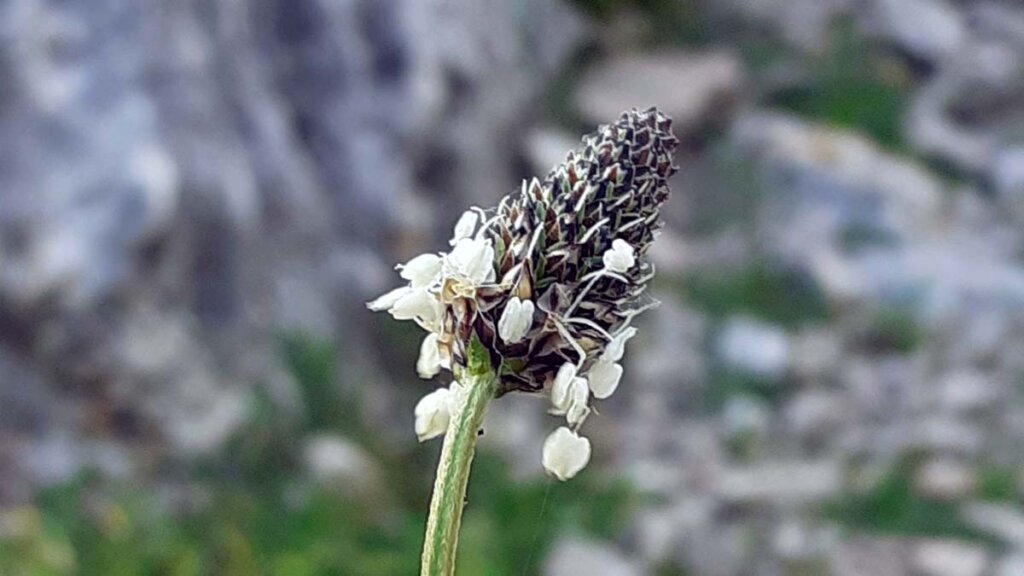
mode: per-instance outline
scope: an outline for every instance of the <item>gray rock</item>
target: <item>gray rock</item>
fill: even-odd
[[[977,529],[985,533],[992,535],[1017,548],[1024,548],[1024,513],[1018,507],[1007,504],[1000,504],[975,502],[967,505],[962,509],[962,514],[965,520]]]
[[[972,23],[971,27],[981,36],[997,39],[1020,48],[1024,48],[1024,13],[1016,3],[1001,2],[997,0],[987,0],[964,6],[967,17]]]
[[[943,409],[959,413],[974,412],[991,406],[999,400],[1000,392],[998,383],[990,376],[980,372],[963,370],[947,373],[938,384],[937,404]]]
[[[545,174],[558,164],[564,161],[567,152],[575,148],[580,142],[580,137],[557,128],[547,127],[538,127],[531,130],[526,134],[525,149],[527,158],[534,173],[540,175]]]
[[[1021,121],[1020,92],[1023,80],[1019,71],[1021,64],[1019,48],[996,40],[986,31],[977,31],[977,40],[969,43],[956,54],[955,60],[945,67],[923,87],[914,93],[905,120],[905,136],[916,149],[941,158],[966,171],[981,173],[988,170],[1004,142],[1015,140],[1012,127]],[[969,114],[953,114],[953,110],[978,112],[992,118],[999,117],[999,122],[971,122]]]
[[[433,198],[447,199],[457,206],[494,204],[518,183],[507,153],[526,127],[524,116],[549,80],[587,32],[583,18],[567,3],[557,0],[529,0],[519,3],[483,3],[470,0],[449,0],[427,3],[405,0],[403,4],[416,46],[410,54],[414,64],[413,88],[427,100],[412,108],[419,111],[413,135],[424,161],[421,169],[427,174]],[[622,109],[597,121],[605,123],[614,121]],[[453,225],[459,214],[451,212],[447,217]]]
[[[580,574],[592,574],[596,576],[639,576],[643,571],[619,552],[611,548],[609,544],[583,540],[561,540],[554,547],[543,567],[543,573],[547,576],[576,576]]]
[[[707,360],[704,350],[707,321],[702,315],[677,303],[677,299],[672,294],[654,295],[662,302],[656,314],[644,319],[637,336],[627,347],[626,363],[627,374],[636,374],[636,393],[657,395],[663,402],[670,394],[677,394],[680,389],[695,390],[706,380]]]
[[[791,366],[791,347],[789,338],[785,331],[780,328],[753,319],[742,317],[735,317],[726,322],[717,337],[715,348],[720,361],[728,368],[753,375],[768,380],[780,380]]]
[[[793,371],[796,376],[809,381],[821,380],[829,377],[835,373],[842,357],[843,350],[839,335],[835,330],[823,329],[805,329],[794,335],[792,339],[792,358]]]
[[[532,395],[513,395],[506,396],[502,402],[494,402],[488,410],[483,436],[479,440],[479,445],[483,448],[498,450],[510,461],[509,472],[514,478],[523,480],[532,479],[545,476],[541,465],[540,452],[546,435],[550,432],[551,426],[550,417],[539,404],[538,399]],[[595,446],[604,442],[594,438],[592,442]],[[591,427],[587,435],[592,437],[594,431]]]
[[[407,0],[311,0],[241,3],[224,0],[171,4],[98,0],[87,5],[47,0],[17,0],[0,5],[0,84],[4,85],[0,137],[0,358],[15,355],[32,369],[9,372],[0,361],[3,453],[31,450],[40,426],[75,437],[81,422],[105,423],[94,434],[135,442],[150,460],[214,450],[248,417],[248,400],[256,382],[265,383],[273,398],[293,405],[296,394],[276,355],[276,333],[297,330],[329,338],[366,322],[363,302],[392,282],[382,274],[382,255],[390,263],[417,250],[431,231],[453,223],[458,214],[422,210],[424,192],[458,204],[491,204],[513,186],[513,151],[526,109],[584,34],[583,20],[559,0],[486,5],[470,0],[425,3]],[[351,374],[381,372],[365,338],[348,338],[341,353]],[[396,407],[385,378],[376,378],[366,405],[392,415]],[[412,175],[425,175],[418,189]]]
[[[895,455],[914,450],[923,450],[959,456],[968,456],[981,450],[985,444],[986,438],[983,431],[978,425],[958,419],[940,416],[923,416],[908,422],[895,421],[871,427],[859,448],[874,451],[881,454]]]
[[[715,503],[709,498],[685,497],[681,502],[667,506],[653,506],[637,512],[636,519],[636,536],[639,556],[647,566],[654,565],[674,557],[678,551],[677,547],[681,538],[696,531],[703,530],[714,524]]]
[[[862,136],[779,114],[752,112],[738,118],[731,135],[736,146],[757,161],[771,183],[787,187],[771,190],[781,200],[791,204],[784,214],[772,212],[772,216],[785,216],[778,227],[793,226],[798,218],[806,218],[807,224],[791,235],[809,231],[813,236],[802,238],[803,245],[813,245],[820,240],[825,245],[833,244],[837,227],[844,225],[874,226],[895,239],[919,238],[935,231],[939,225],[944,191],[940,181],[917,164],[886,152]],[[807,225],[822,227],[814,230],[806,230]]]
[[[577,90],[575,104],[587,122],[607,123],[623,111],[633,108],[645,108],[656,105],[674,119],[676,134],[685,135],[720,119],[728,112],[730,102],[737,97],[743,82],[742,64],[737,55],[723,50],[702,53],[668,52],[649,55],[635,55],[619,56],[601,64],[585,76]]]
[[[806,442],[817,444],[826,442],[851,419],[849,400],[840,393],[824,390],[812,389],[799,393],[785,406],[783,414],[785,424],[791,431]]]
[[[1018,221],[1024,221],[1024,145],[1000,149],[993,159],[990,171],[990,176],[1003,205],[1014,214]]]
[[[328,434],[323,434],[308,439],[305,443],[303,451],[306,469],[312,479],[320,485],[357,492],[369,490],[379,478],[379,473],[371,457],[359,446],[347,438]]]
[[[949,459],[931,459],[921,466],[915,479],[916,490],[923,496],[929,499],[952,501],[967,497],[975,490],[977,483],[976,473],[972,467],[960,461]]]
[[[730,438],[736,438],[750,436],[757,438],[761,438],[766,434],[772,414],[765,402],[749,395],[737,395],[729,398],[722,411],[722,423],[725,435]]]
[[[834,527],[828,527],[814,526],[793,517],[782,523],[775,532],[773,545],[777,555],[793,564],[810,566],[817,565],[834,553],[839,540],[838,530]]]
[[[735,122],[730,141],[752,161],[765,184],[764,198],[758,216],[760,234],[770,255],[806,269],[829,296],[839,301],[876,300],[905,301],[908,297],[890,279],[873,275],[886,270],[889,278],[901,270],[902,248],[935,235],[942,227],[943,187],[938,179],[914,163],[887,153],[863,137],[779,114],[747,113]],[[873,261],[886,258],[884,265],[872,265]],[[915,277],[903,274],[908,285]]]
[[[918,543],[913,547],[910,559],[910,563],[914,574],[922,576],[981,576],[985,573],[989,563],[989,552],[983,547],[958,541],[946,540],[926,540]]]
[[[968,36],[963,14],[952,4],[944,0],[876,0],[871,4],[869,29],[876,31],[913,55],[930,62],[941,62],[961,49]]]
[[[1020,552],[1017,552],[1008,554],[999,560],[993,572],[993,576],[1017,576],[1024,573],[1024,553]]]
[[[757,551],[755,547],[758,534],[752,523],[741,521],[718,521],[703,530],[691,532],[680,544],[677,554],[680,564],[690,569],[696,574],[710,576],[730,576],[743,573],[743,569],[751,563],[751,559]]]
[[[722,11],[729,15],[752,21],[777,33],[787,41],[807,52],[820,54],[826,50],[834,22],[851,11],[857,5],[855,0],[725,0],[714,4],[714,8]]]
[[[858,538],[841,543],[833,560],[833,569],[835,576],[912,576],[905,560],[908,554],[908,545],[901,540],[877,538]]]
[[[813,502],[821,500],[837,495],[842,487],[842,463],[834,459],[823,459],[814,461],[773,461],[741,468],[734,468],[723,470],[716,480],[713,490],[718,497],[728,502],[739,504]]]

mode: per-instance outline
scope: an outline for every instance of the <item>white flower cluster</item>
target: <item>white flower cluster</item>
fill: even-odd
[[[495,278],[494,261],[494,251],[491,241],[474,234],[479,217],[478,212],[472,209],[464,213],[456,225],[451,243],[453,247],[450,252],[437,254],[429,253],[416,256],[404,264],[396,266],[402,278],[408,281],[407,285],[399,287],[370,302],[367,307],[375,311],[388,311],[396,320],[413,320],[428,332],[421,345],[419,358],[417,362],[417,372],[423,378],[429,379],[437,375],[441,368],[450,369],[449,360],[442,352],[441,341],[441,316],[442,306],[440,293],[444,280],[452,280],[454,286],[471,289],[493,283]]]
[[[442,333],[441,320],[442,307],[441,292],[448,284],[458,291],[471,291],[495,283],[494,250],[491,240],[483,237],[486,226],[481,226],[483,211],[472,209],[463,214],[455,226],[450,253],[423,254],[395,267],[408,284],[395,289],[367,304],[372,311],[387,311],[397,320],[412,320],[428,332],[421,345],[416,368],[421,378],[433,378],[442,368],[451,369],[442,341],[447,336]],[[542,462],[545,469],[562,481],[572,478],[590,462],[591,442],[577,431],[591,412],[590,398],[603,399],[610,397],[619,385],[624,371],[620,363],[626,342],[636,334],[636,329],[627,326],[609,338],[600,357],[590,366],[585,375],[580,374],[583,358],[576,364],[568,362],[561,366],[549,388],[552,414],[565,417],[568,425],[560,427],[550,434],[543,445]],[[415,407],[415,432],[421,442],[443,435],[446,431],[461,389],[456,381],[448,388],[440,388],[424,396]],[[514,344],[523,340],[533,325],[536,308],[534,301],[513,296],[506,303],[497,325],[498,335],[505,344]],[[635,249],[624,240],[616,239],[603,255],[604,269],[598,274],[614,276],[628,272],[636,264]]]
[[[588,402],[591,395],[598,400],[608,398],[615,392],[621,380],[623,369],[620,363],[626,342],[636,334],[636,328],[628,327],[612,338],[601,357],[590,369],[587,377],[580,377],[576,364],[566,363],[560,368],[551,389],[552,414],[565,416],[568,425],[559,428],[549,436],[543,447],[542,462],[545,469],[561,480],[572,478],[589,463],[591,447],[588,439],[578,435],[577,431],[591,411]]]

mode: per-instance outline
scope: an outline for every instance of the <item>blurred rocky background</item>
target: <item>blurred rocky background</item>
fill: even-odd
[[[648,315],[630,350],[624,386],[586,425],[595,445],[595,464],[578,479],[559,485],[540,474],[540,444],[555,422],[536,398],[506,397],[491,412],[470,489],[460,573],[468,575],[849,576],[1017,576],[1024,571],[1024,6],[1013,0],[129,0],[7,0],[0,3],[0,574],[182,574],[415,574],[437,444],[415,444],[411,406],[432,386],[415,378],[416,335],[361,305],[395,283],[391,264],[442,244],[464,205],[492,205],[526,176],[544,173],[586,132],[627,108],[657,105],[674,117],[683,150],[657,254],[660,311]]]

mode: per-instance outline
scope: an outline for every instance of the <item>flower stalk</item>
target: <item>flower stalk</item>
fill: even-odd
[[[479,341],[475,341],[470,350],[470,362],[463,374],[451,404],[451,413],[440,456],[428,518],[421,563],[421,576],[450,576],[454,574],[457,545],[469,474],[477,439],[488,405],[498,392],[498,377],[490,362],[489,356]]]
[[[590,402],[608,398],[621,386],[625,343],[637,333],[631,322],[640,313],[658,304],[645,292],[655,271],[648,252],[662,225],[659,209],[669,196],[668,180],[676,170],[671,158],[677,145],[669,118],[654,109],[625,111],[615,123],[598,127],[542,179],[531,179],[490,209],[471,207],[457,220],[447,252],[422,254],[396,267],[405,284],[368,303],[370,310],[389,312],[396,320],[410,320],[426,331],[415,370],[425,380],[450,371],[455,381],[423,396],[414,409],[416,435],[421,442],[445,435],[430,510],[422,560],[422,576],[453,575],[459,528],[476,437],[490,400],[512,392],[544,395],[551,400],[550,414],[565,418],[565,424],[546,437],[541,453],[544,470],[565,482],[587,467],[592,451],[590,440],[579,431],[593,413]]]

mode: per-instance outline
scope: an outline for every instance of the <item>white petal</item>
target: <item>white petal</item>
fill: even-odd
[[[473,284],[478,285],[493,282],[495,276],[494,265],[494,250],[490,240],[465,238],[459,241],[448,256],[448,260],[459,275]]]
[[[617,239],[612,242],[612,247],[603,254],[603,261],[605,268],[613,272],[624,273],[634,266],[635,262],[635,250],[630,244],[621,239]]]
[[[409,293],[412,289],[408,286],[401,286],[390,291],[367,304],[367,306],[370,310],[377,311],[387,310],[393,307],[398,300]]]
[[[435,333],[430,333],[424,339],[421,345],[419,355],[416,366],[417,372],[421,378],[428,379],[434,377],[439,373],[441,366],[440,350],[438,344],[438,335]]]
[[[551,389],[551,398],[552,404],[556,410],[562,413],[568,410],[571,404],[573,383],[576,379],[576,368],[574,364],[570,363],[565,363],[560,368],[556,376]]]
[[[450,241],[450,245],[454,246],[460,241],[471,237],[476,227],[478,219],[478,214],[472,210],[466,210],[462,215],[455,225],[453,233],[453,237]]]
[[[637,331],[636,327],[630,327],[623,330],[613,337],[613,339],[606,345],[605,350],[602,356],[602,360],[606,360],[610,362],[617,362],[621,360],[624,354],[625,345],[630,339],[636,335]]]
[[[570,406],[566,412],[566,419],[570,426],[577,427],[582,424],[590,413],[590,409],[587,405],[590,392],[585,378],[576,378],[573,383]]]
[[[531,300],[522,301],[517,297],[512,297],[506,305],[499,320],[498,327],[499,335],[504,342],[512,344],[522,341],[532,324],[535,307]]]
[[[620,382],[623,372],[623,367],[617,363],[604,360],[600,360],[591,368],[588,378],[589,386],[596,399],[604,399],[610,397],[616,390]]]
[[[424,396],[417,404],[414,410],[415,420],[415,429],[418,439],[422,442],[444,434],[448,426],[450,418],[449,403],[450,390],[444,388],[440,388]]]
[[[494,282],[496,274],[494,265],[495,255],[494,249],[490,240],[483,240],[484,247],[477,262],[477,266],[469,271],[469,276],[474,283],[479,285]]]
[[[402,278],[410,281],[413,288],[428,286],[436,280],[441,270],[441,257],[436,254],[426,253],[415,257],[404,264],[398,266]]]
[[[543,445],[542,464],[547,471],[563,481],[570,479],[586,466],[591,456],[591,445],[588,439],[580,436],[565,427],[560,427],[547,437]]]
[[[437,299],[425,289],[413,289],[396,301],[390,311],[394,319],[403,320],[419,319],[427,323],[431,323],[437,318],[438,312]]]

